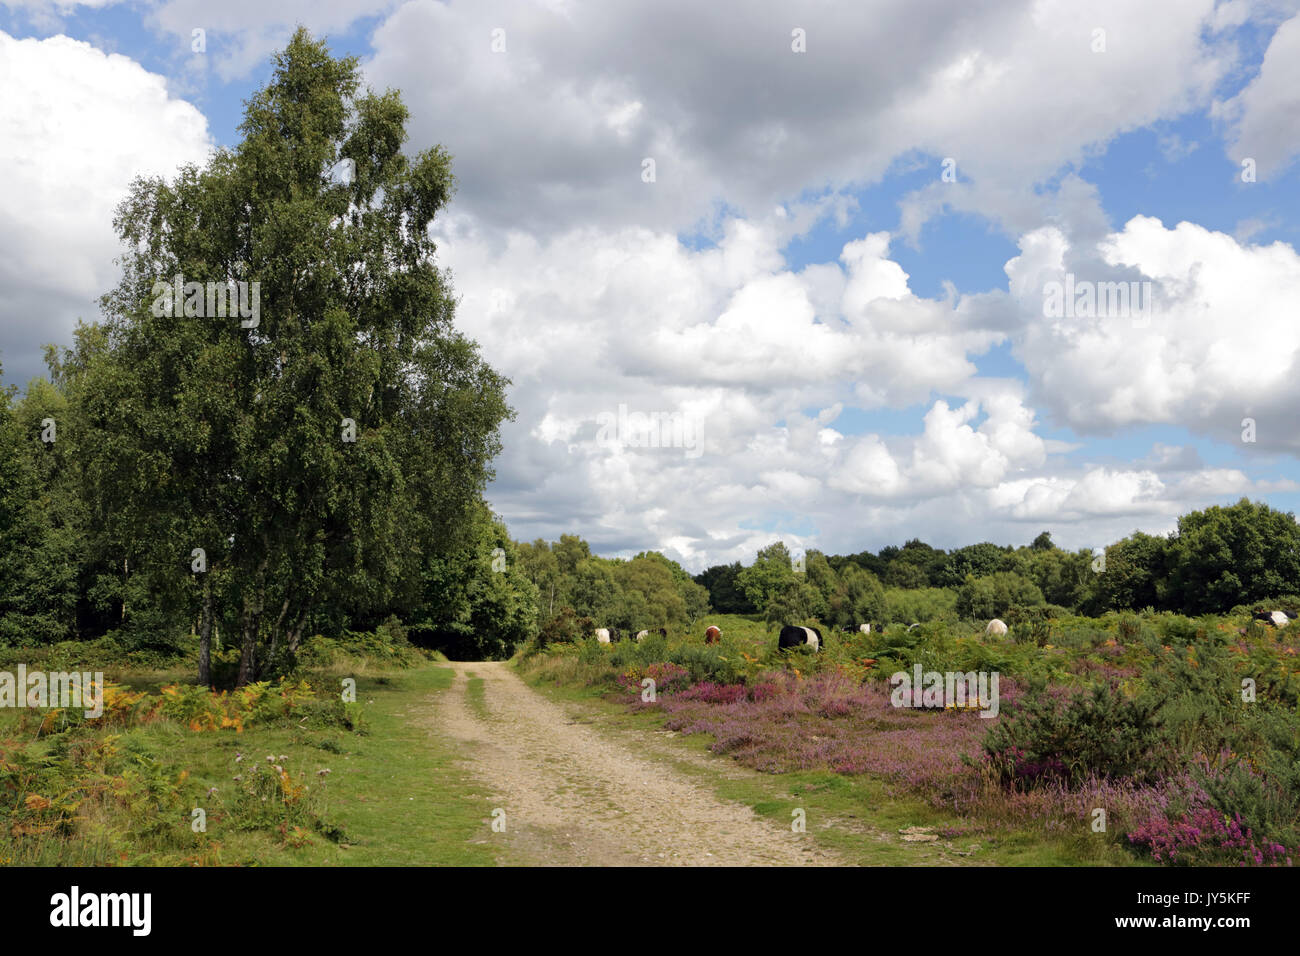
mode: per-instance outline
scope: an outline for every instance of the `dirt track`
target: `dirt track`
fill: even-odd
[[[452,663],[456,676],[454,687],[437,697],[436,729],[463,745],[472,774],[490,790],[489,812],[499,807],[505,814],[505,833],[491,833],[492,840],[503,840],[506,862],[524,865],[836,865],[842,862],[814,846],[810,836],[759,818],[748,806],[722,800],[660,760],[634,752],[622,741],[583,726],[567,709],[532,690],[503,662]],[[468,674],[484,679],[484,708],[473,706],[467,698]]]

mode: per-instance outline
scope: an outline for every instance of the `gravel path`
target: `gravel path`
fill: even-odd
[[[489,811],[504,810],[505,831],[490,836],[505,843],[507,862],[531,865],[841,865],[842,861],[813,845],[811,837],[758,817],[748,806],[723,800],[665,763],[634,751],[625,742],[582,725],[567,709],[532,690],[503,662],[451,663],[457,675],[451,689],[437,697],[436,729],[463,745],[470,771],[490,792]],[[471,705],[466,693],[470,676],[484,679],[484,707]]]

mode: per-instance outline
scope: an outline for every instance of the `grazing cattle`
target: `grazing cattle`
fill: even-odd
[[[871,633],[871,626],[869,623],[865,623],[858,626],[858,631],[861,633]]]
[[[1008,627],[1005,622],[999,619],[993,619],[987,625],[985,629],[985,634],[992,636],[1005,636],[1008,632]]]
[[[1271,611],[1255,611],[1254,618],[1272,626],[1281,627],[1287,626],[1292,616],[1285,611],[1277,610]]]
[[[713,644],[718,642],[722,633],[718,627],[714,626],[710,626],[706,628],[705,639],[706,644]]]
[[[611,642],[611,633],[610,629],[604,628],[599,628],[594,632],[598,642],[607,644]]]
[[[635,636],[635,640],[639,642],[645,637],[652,633],[667,637],[666,629],[662,628],[658,629],[645,629],[638,632]]]
[[[778,646],[781,650],[802,645],[809,645],[815,650],[820,650],[824,644],[821,633],[815,628],[785,625],[781,630],[778,641]]]

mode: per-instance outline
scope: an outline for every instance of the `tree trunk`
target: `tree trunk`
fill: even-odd
[[[237,686],[241,687],[253,681],[256,675],[255,653],[260,623],[260,614],[249,598],[246,602],[242,617],[242,649],[237,681]]]
[[[260,620],[265,607],[266,587],[265,578],[269,562],[270,542],[264,533],[262,537],[263,557],[253,578],[256,583],[250,590],[245,592],[241,624],[242,628],[242,641],[241,658],[236,685],[241,687],[255,680],[257,672],[256,659],[257,642],[260,636]]]
[[[271,660],[275,659],[283,624],[291,602],[291,597],[286,597],[283,603],[281,611],[272,629],[269,656]]]
[[[199,667],[199,684],[206,686],[211,685],[211,642],[213,626],[213,601],[210,575],[205,573],[204,579],[203,608],[200,629]]]
[[[296,654],[300,643],[303,631],[308,619],[308,612],[303,612],[295,622],[290,631],[289,636],[289,648],[291,653]]]

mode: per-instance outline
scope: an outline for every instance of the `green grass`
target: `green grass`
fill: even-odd
[[[467,679],[466,698],[467,704],[473,713],[481,719],[488,719],[489,715],[486,705],[484,679],[476,676],[473,671],[466,671]]]
[[[141,765],[159,781],[158,799],[131,799],[126,807],[119,801],[86,798],[71,817],[71,833],[12,834],[6,826],[0,836],[0,862],[21,865],[179,865],[188,863],[254,865],[492,865],[498,862],[487,840],[489,826],[474,788],[449,744],[433,732],[431,697],[450,688],[454,674],[447,668],[426,664],[414,668],[357,676],[357,699],[362,708],[362,734],[338,727],[250,726],[243,731],[195,732],[166,720],[121,731],[111,745],[121,754],[141,754]],[[249,768],[269,756],[287,758],[282,765],[311,788],[309,803],[325,827],[242,829],[235,775],[248,776]],[[19,716],[12,711],[0,717],[0,747],[6,757],[41,762],[66,750],[104,742],[106,730],[76,730],[76,739],[16,737]],[[112,674],[137,689],[154,689],[175,679],[174,674]],[[191,802],[207,812],[207,833],[191,832]],[[8,806],[21,806],[25,792],[0,794]],[[90,777],[72,782],[87,786]]]
[[[662,748],[639,748],[639,755],[660,759],[724,799],[738,802],[780,825],[790,826],[794,809],[804,809],[808,836],[849,863],[859,865],[933,865],[938,864],[1051,866],[1135,865],[1139,862],[1102,836],[1082,832],[1074,838],[1054,838],[1029,828],[997,829],[941,840],[952,848],[902,842],[899,831],[910,826],[929,827],[937,832],[946,827],[970,827],[973,821],[940,811],[917,797],[891,792],[882,780],[866,774],[846,775],[823,771],[802,771],[768,775],[746,769],[730,759],[710,754],[713,736],[702,733],[665,738]],[[653,710],[635,712],[605,698],[599,688],[556,682],[522,669],[521,674],[530,685],[553,699],[579,705],[597,715],[596,727],[629,738],[630,745],[663,727],[666,717]],[[701,766],[700,755],[708,755],[713,767]]]

